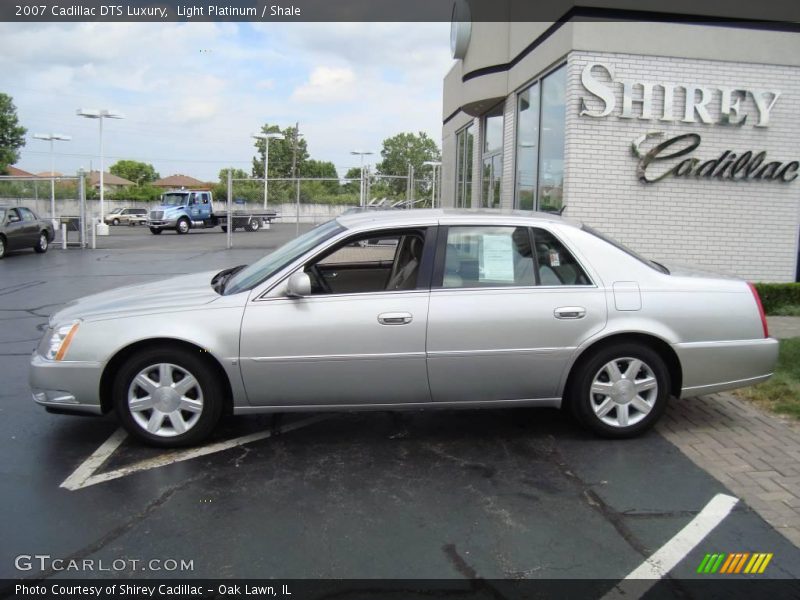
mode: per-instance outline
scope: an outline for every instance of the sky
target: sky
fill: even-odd
[[[255,151],[251,135],[267,122],[285,127],[298,122],[312,158],[333,162],[342,177],[348,168],[359,165],[359,157],[350,155],[351,150],[373,151],[366,163],[378,162],[382,140],[399,132],[424,131],[440,144],[442,115],[442,81],[451,64],[448,23],[197,23],[148,23],[0,24],[0,91],[13,97],[21,124],[29,131],[17,166],[33,173],[50,170],[49,142],[32,139],[34,133],[59,133],[73,136],[70,142],[56,142],[55,170],[66,174],[99,165],[99,122],[75,116],[77,108],[110,108],[122,113],[125,119],[104,121],[105,169],[121,158],[150,162],[162,176],[180,173],[215,182],[222,167],[250,168]]]

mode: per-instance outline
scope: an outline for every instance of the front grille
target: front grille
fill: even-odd
[[[151,211],[150,214],[150,219],[153,220],[159,220],[163,219],[164,211]]]

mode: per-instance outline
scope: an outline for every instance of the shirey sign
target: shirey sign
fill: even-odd
[[[617,111],[617,116],[622,119],[657,120],[662,122],[701,123],[732,127],[741,127],[751,123],[755,127],[768,127],[771,112],[782,93],[777,89],[746,89],[720,86],[715,88],[692,83],[647,82],[627,80],[616,82],[613,66],[600,63],[590,63],[581,72],[581,81],[585,90],[601,104],[600,108],[591,111],[587,106],[585,98],[581,98],[580,116],[603,119]],[[714,180],[741,180],[791,182],[798,178],[799,161],[770,161],[765,150],[727,150],[714,157],[700,158],[697,154],[702,142],[701,136],[696,133],[686,133],[665,139],[664,131],[653,131],[641,135],[631,143],[631,152],[638,159],[637,176],[644,183],[654,183],[669,177],[682,178],[702,178]],[[657,115],[653,115],[653,93],[656,88],[663,90],[664,99],[662,111]],[[675,116],[675,96],[678,89],[683,89],[686,98],[682,114]],[[718,98],[720,118],[716,121],[709,115],[708,107],[714,98]],[[748,95],[752,98],[756,110],[749,114],[743,110],[742,102]],[[617,108],[614,86],[622,86],[622,106]],[[643,149],[645,142],[659,141],[647,151]],[[605,71],[604,81],[595,75]]]

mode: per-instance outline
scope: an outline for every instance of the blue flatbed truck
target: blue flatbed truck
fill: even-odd
[[[228,229],[228,211],[214,212],[212,191],[208,190],[172,190],[162,194],[160,204],[148,213],[147,225],[153,234],[160,234],[165,230],[173,230],[180,234],[185,234],[194,228],[213,228],[220,227],[225,233]],[[235,210],[231,212],[232,227],[234,231],[240,228],[250,232],[257,231],[265,224],[269,224],[278,217],[277,212],[268,210],[254,211]]]

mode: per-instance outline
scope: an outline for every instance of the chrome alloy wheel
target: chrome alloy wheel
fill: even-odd
[[[652,410],[658,397],[658,385],[656,377],[650,366],[638,359],[628,357],[615,359],[605,364],[595,375],[590,390],[590,404],[596,416],[604,423],[613,427],[626,427],[634,425],[643,420]]]
[[[40,233],[39,244],[39,249],[42,251],[46,251],[48,247],[48,239],[46,234],[42,233],[41,235]]]
[[[170,363],[162,363],[149,366],[139,372],[133,379],[128,390],[127,401],[131,416],[138,426],[149,433],[159,437],[172,437],[183,434],[196,425],[202,414],[204,403],[202,390],[196,378],[186,369]]]

